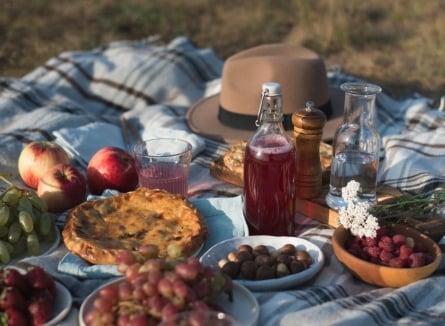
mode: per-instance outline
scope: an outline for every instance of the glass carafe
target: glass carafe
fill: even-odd
[[[377,94],[381,92],[381,87],[376,85],[367,83],[356,82],[343,84],[339,87],[345,92],[344,115],[343,123],[339,126],[334,136],[333,149],[333,157],[331,167],[331,171],[329,191],[326,197],[327,204],[332,208],[337,210],[341,207],[346,205],[342,197],[342,188],[346,186],[349,181],[353,180],[360,183],[359,200],[366,200],[372,205],[377,201],[376,190],[377,176],[379,163],[380,137],[374,123],[375,107],[375,101]]]

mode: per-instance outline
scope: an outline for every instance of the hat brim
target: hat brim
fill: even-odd
[[[219,94],[217,94],[203,99],[194,104],[188,111],[186,117],[187,124],[192,131],[202,136],[225,143],[231,144],[250,139],[255,131],[245,130],[230,127],[220,122],[218,118],[219,102]],[[340,89],[331,87],[329,88],[332,110],[332,114],[324,126],[322,139],[326,142],[331,142],[337,128],[343,119],[344,101],[344,94]]]

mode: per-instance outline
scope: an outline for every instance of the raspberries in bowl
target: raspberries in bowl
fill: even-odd
[[[356,277],[369,284],[384,287],[400,287],[429,276],[438,268],[441,260],[441,251],[437,243],[417,230],[405,225],[392,224],[381,226],[375,238],[352,236],[348,230],[340,226],[334,231],[332,242],[334,253],[339,261]]]

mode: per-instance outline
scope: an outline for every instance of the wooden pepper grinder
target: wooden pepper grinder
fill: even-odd
[[[292,117],[292,121],[294,128],[294,134],[297,157],[296,162],[296,194],[298,198],[308,199],[320,197],[322,189],[322,171],[320,159],[320,144],[322,136],[323,128],[326,122],[326,118],[323,112],[315,107],[313,101],[306,101],[306,108],[293,113]]]

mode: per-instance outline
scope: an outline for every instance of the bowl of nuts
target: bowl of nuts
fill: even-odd
[[[440,248],[437,243],[417,230],[408,226],[400,224],[388,224],[380,227],[375,238],[359,237],[351,235],[350,231],[341,226],[335,230],[332,239],[333,251],[338,260],[357,278],[369,284],[384,287],[398,288],[429,276],[438,268],[442,257]]]
[[[262,291],[283,290],[303,283],[311,279],[320,271],[324,264],[324,255],[318,246],[307,240],[295,237],[259,235],[227,239],[214,245],[201,256],[200,261],[205,265],[221,269],[235,281],[254,291]]]

